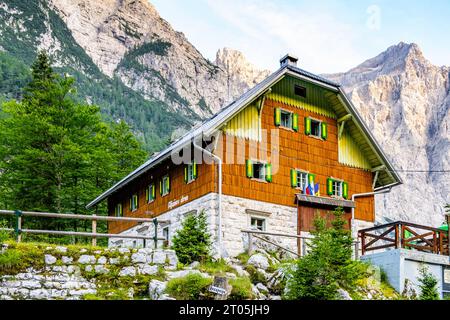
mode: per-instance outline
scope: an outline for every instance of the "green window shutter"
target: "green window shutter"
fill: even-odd
[[[272,165],[270,164],[266,164],[265,167],[265,178],[267,182],[272,182]]]
[[[297,186],[297,175],[298,173],[296,169],[291,169],[290,174],[291,186],[292,188],[296,188]]]
[[[275,108],[274,111],[274,122],[275,126],[280,126],[281,122],[281,109],[279,108]]]
[[[297,132],[298,130],[298,114],[294,113],[293,112],[292,119],[292,129]]]
[[[310,184],[314,185],[315,181],[315,174],[308,174],[308,184]]]
[[[150,195],[149,191],[150,187],[149,185],[146,189],[146,201],[149,202],[150,200]]]
[[[156,187],[155,183],[152,183],[152,192],[151,194],[152,200],[156,199]]]
[[[129,210],[132,211],[132,206],[133,196],[131,196],[129,206]]]
[[[333,193],[333,179],[329,178],[327,178],[327,193],[328,195],[332,195]]]
[[[343,182],[342,187],[342,195],[344,199],[347,199],[348,197],[348,184],[347,182]]]
[[[136,195],[134,196],[135,200],[134,198],[135,207],[133,208],[137,209],[138,208],[139,200],[138,195]]]
[[[170,191],[170,178],[169,175],[166,181],[166,183],[168,194]]]
[[[190,165],[185,165],[184,170],[184,182],[187,183],[188,183],[188,166]]]
[[[123,216],[123,210],[121,202],[119,205],[118,203],[118,210],[119,216]]]
[[[193,172],[193,178],[196,179],[197,179],[197,164],[194,160],[193,165],[193,170],[192,168]]]
[[[253,178],[253,165],[252,160],[247,159],[246,162],[246,174],[247,178]]]
[[[326,140],[328,136],[328,132],[327,123],[323,122],[321,124],[321,135],[322,139]]]
[[[311,133],[311,119],[309,117],[305,117],[305,133],[306,135],[310,135]]]
[[[162,183],[163,179],[160,179],[159,181],[159,185],[160,195],[164,194],[163,193],[163,187]]]

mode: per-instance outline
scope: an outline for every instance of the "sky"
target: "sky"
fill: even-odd
[[[402,41],[417,43],[430,61],[437,65],[450,65],[450,1],[446,0],[423,1],[417,0],[371,0],[319,0],[315,1],[293,0],[150,0],[162,17],[170,23],[175,30],[183,32],[189,41],[207,58],[214,62],[217,49],[228,47],[243,52],[249,61],[259,68],[274,70],[279,67],[279,59],[289,52],[299,58],[299,66],[311,72],[320,73],[343,72],[380,53],[389,47]]]

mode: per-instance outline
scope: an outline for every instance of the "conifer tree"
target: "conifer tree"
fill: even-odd
[[[11,209],[57,212],[63,213],[68,212],[83,214],[89,213],[85,208],[87,203],[142,162],[145,156],[140,143],[134,138],[127,124],[111,125],[103,122],[97,106],[79,103],[75,99],[74,79],[68,76],[60,76],[51,69],[49,58],[41,51],[32,67],[32,80],[24,89],[23,101],[10,101],[3,104],[4,115],[0,120],[0,171],[0,190],[5,191],[3,202]],[[33,222],[35,227],[46,229],[56,229],[79,228],[75,221],[25,219],[27,223]],[[97,213],[105,215],[104,204]]]
[[[437,287],[438,282],[436,278],[431,274],[425,266],[422,266],[419,271],[420,275],[420,278],[418,279],[420,283],[419,285],[420,291],[419,299],[422,300],[438,300],[440,299]]]

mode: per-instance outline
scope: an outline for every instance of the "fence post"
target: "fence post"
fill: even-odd
[[[360,232],[361,244],[361,249],[362,251],[361,253],[364,257],[366,249],[366,245],[365,240],[366,242],[366,237],[365,232]]]
[[[18,210],[15,210],[15,215],[16,219],[15,230],[16,240],[17,242],[21,242],[21,238],[22,220],[22,211]]]
[[[252,233],[250,232],[248,232],[248,255],[251,255],[253,248],[253,240]]]
[[[158,221],[156,217],[153,221],[154,225],[154,245],[155,249],[157,249],[158,243]]]
[[[97,221],[98,220],[94,219],[92,221],[92,233],[97,233]],[[92,246],[96,246],[97,244],[97,240],[95,236],[93,236],[92,239]],[[93,214],[94,217],[96,217],[96,214]]]

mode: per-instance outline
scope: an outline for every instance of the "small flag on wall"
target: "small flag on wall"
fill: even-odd
[[[319,183],[315,184],[314,188],[314,192],[316,196],[320,196],[320,194]]]

